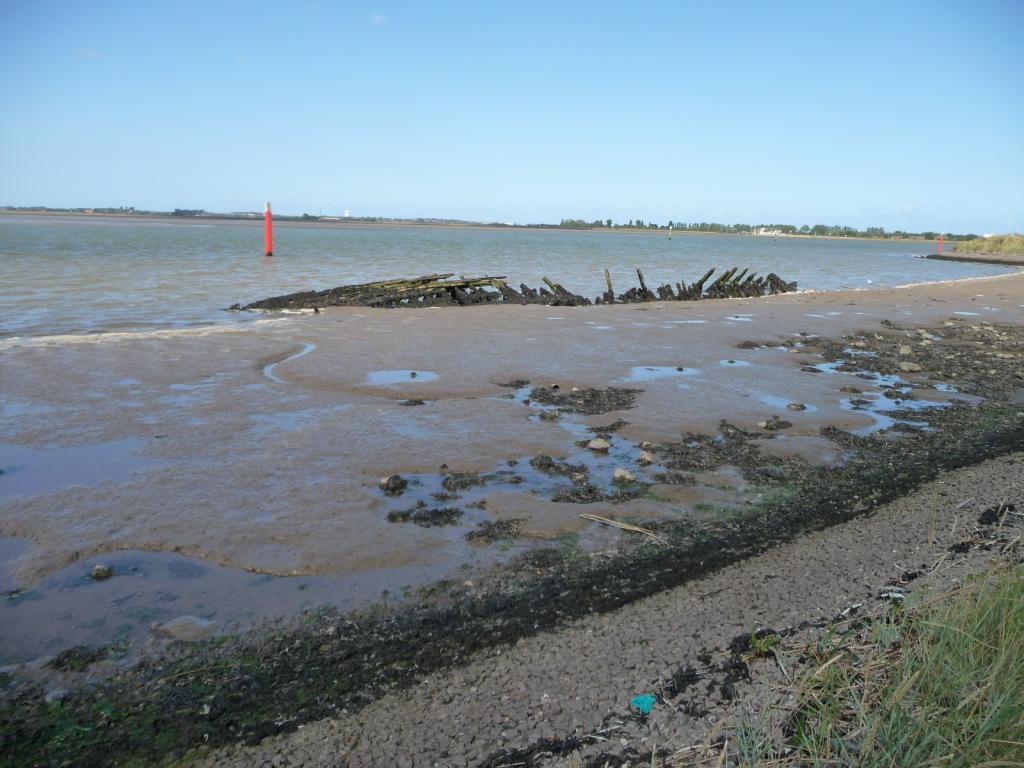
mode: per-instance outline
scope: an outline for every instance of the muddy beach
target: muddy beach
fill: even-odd
[[[399,312],[346,308],[260,320],[242,329],[5,340],[4,475],[0,476],[0,536],[6,537],[8,613],[32,610],[40,623],[73,575],[78,605],[130,578],[130,562],[104,580],[83,580],[120,551],[139,554],[134,566],[147,575],[146,553],[174,553],[183,563],[228,569],[207,583],[214,593],[238,574],[274,576],[275,592],[254,592],[245,610],[195,597],[187,612],[169,598],[165,611],[122,620],[108,594],[72,621],[121,623],[118,637],[68,628],[64,643],[124,647],[126,659],[148,648],[138,685],[159,687],[172,663],[183,702],[200,702],[208,685],[226,691],[216,724],[179,723],[168,751],[259,739],[347,708],[353,714],[395,686],[403,687],[493,650],[594,614],[609,621],[640,599],[687,590],[686,583],[759,554],[774,542],[797,547],[818,529],[839,538],[847,521],[914,493],[945,470],[959,472],[1022,447],[1024,278],[1014,276],[880,291],[788,294],[759,299],[589,307],[489,307]],[[188,671],[218,659],[211,646],[165,662],[158,627],[193,614],[207,635],[229,639],[222,650],[255,642],[259,669],[244,687]],[[508,738],[481,725],[481,744],[447,757],[436,749],[419,761],[415,728],[397,750],[412,764],[488,765],[545,723],[560,738],[573,723],[529,715]],[[345,669],[345,682],[318,688],[280,654],[290,641],[310,663]],[[292,619],[304,610],[311,630],[291,627],[253,641],[235,633],[275,618]],[[375,616],[350,633],[337,612],[357,608]],[[272,689],[289,716],[273,716],[255,701]],[[653,534],[626,532],[579,515],[622,521]],[[87,455],[103,457],[71,474],[55,471]],[[350,765],[373,765],[373,753],[351,747]],[[116,658],[83,663],[85,677],[97,662],[117,681]],[[1000,465],[1011,481],[1018,464]],[[171,578],[153,590],[176,591]],[[240,672],[227,655],[218,665]]]

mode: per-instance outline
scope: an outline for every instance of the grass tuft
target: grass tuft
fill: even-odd
[[[742,765],[853,766],[860,768],[890,768],[894,766],[1024,766],[1024,567],[996,569],[976,578],[952,595],[920,606],[893,604],[883,617],[865,626],[855,637],[832,635],[807,650],[812,665],[796,683],[796,705],[782,717],[781,731],[785,746],[780,755],[764,732],[762,724],[741,715],[738,731]]]

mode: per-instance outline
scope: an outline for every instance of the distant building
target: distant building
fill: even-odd
[[[753,230],[753,234],[760,236],[783,236],[784,234],[781,230],[773,228],[763,227],[758,227]]]

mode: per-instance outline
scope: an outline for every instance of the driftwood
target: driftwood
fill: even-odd
[[[462,277],[454,278],[453,274],[432,274],[410,279],[381,281],[338,287],[321,291],[309,291],[268,298],[245,305],[234,304],[230,310],[254,310],[317,309],[332,306],[390,307],[411,307],[462,306],[481,304],[539,304],[551,306],[574,306],[655,301],[690,301],[708,298],[743,298],[796,291],[797,283],[785,281],[773,272],[763,278],[733,266],[704,288],[716,269],[710,269],[695,283],[678,282],[659,286],[653,291],[648,287],[641,270],[636,270],[639,286],[630,288],[618,296],[614,294],[609,270],[605,269],[606,293],[592,300],[569,291],[559,283],[544,277],[544,286],[534,289],[522,283],[518,292],[506,283],[504,276]]]

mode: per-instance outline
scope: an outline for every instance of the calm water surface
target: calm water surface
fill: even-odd
[[[692,235],[674,236],[594,232],[412,228],[290,226],[279,222],[275,234],[276,258],[262,258],[262,228],[258,222],[230,222],[99,220],[56,217],[0,216],[0,337],[169,328],[253,320],[252,316],[223,312],[221,308],[274,295],[368,280],[442,272],[471,275],[507,275],[515,286],[521,281],[536,287],[545,275],[580,293],[594,297],[604,290],[603,268],[609,267],[618,292],[636,283],[633,268],[641,266],[649,283],[697,279],[710,267],[746,266],[762,274],[773,271],[807,289],[867,288],[998,274],[1006,267],[931,261],[914,257],[934,251],[934,243],[887,242]]]

